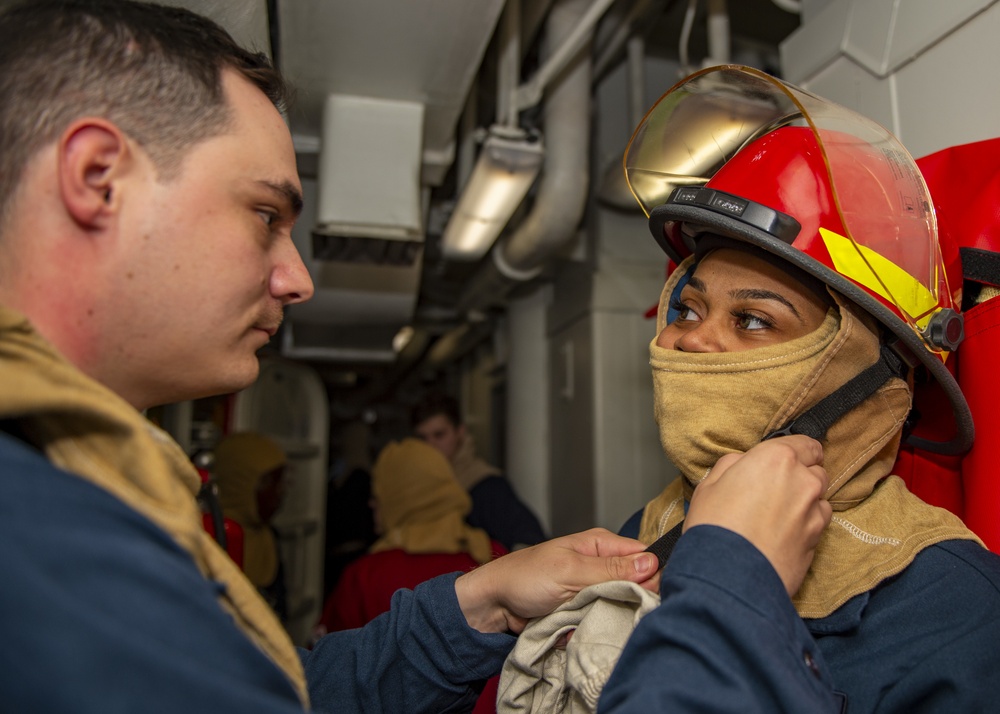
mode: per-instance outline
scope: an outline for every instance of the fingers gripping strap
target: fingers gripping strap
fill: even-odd
[[[683,521],[682,521],[646,548],[646,552],[651,552],[658,558],[659,564],[659,569],[662,569],[666,564],[674,547],[681,536],[682,532]]]

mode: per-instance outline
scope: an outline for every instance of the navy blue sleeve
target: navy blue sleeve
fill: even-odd
[[[0,710],[18,712],[197,714],[289,714],[304,711],[284,674],[250,642],[217,601],[220,585],[204,579],[191,558],[165,531],[102,489],[56,468],[23,444],[0,433],[0,693]],[[329,635],[313,653],[301,651],[316,711],[412,711],[443,712],[471,706],[479,683],[499,671],[515,639],[507,634],[479,634],[465,623],[454,592],[455,573],[395,596],[392,612],[359,630]]]
[[[314,706],[320,711],[450,712],[471,710],[485,680],[499,672],[516,639],[508,634],[482,634],[469,627],[459,608],[454,586],[458,572],[424,582],[414,590],[399,590],[393,596],[391,609],[360,629],[332,633],[322,638],[310,653],[302,653]],[[353,708],[345,707],[345,701],[354,703]]]
[[[816,645],[792,605],[776,572],[760,552],[738,534],[715,526],[697,526],[682,535],[662,575],[660,606],[640,621],[603,692],[598,711],[603,714],[664,712],[763,713],[784,712],[837,712],[841,709],[833,693],[830,676]]]
[[[470,491],[472,502],[472,509],[467,519],[470,525],[484,529],[491,538],[498,541],[510,550],[519,545],[534,545],[547,539],[536,516],[519,498],[504,476],[490,476],[475,484]]]
[[[0,706],[4,711],[112,714],[116,712],[215,714],[226,711],[280,713],[301,711],[298,699],[284,675],[241,632],[217,602],[218,585],[204,579],[189,556],[164,531],[102,489],[57,469],[22,443],[0,434],[0,647]]]

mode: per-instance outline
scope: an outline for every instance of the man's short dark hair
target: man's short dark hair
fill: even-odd
[[[442,393],[431,393],[425,397],[412,408],[411,415],[411,426],[415,428],[427,420],[439,415],[444,415],[456,428],[463,423],[458,399]]]
[[[288,88],[265,54],[244,50],[217,23],[184,9],[128,0],[26,0],[0,13],[0,224],[8,209],[26,163],[37,150],[56,139],[74,119],[97,115],[115,123],[150,154],[162,179],[168,179],[177,174],[185,151],[197,142],[223,132],[231,118],[222,87],[222,71],[228,67],[241,73],[282,110],[288,101]]]

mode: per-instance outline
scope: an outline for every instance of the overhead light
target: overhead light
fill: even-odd
[[[405,325],[399,329],[392,341],[392,345],[393,349],[396,353],[400,353],[410,342],[414,335],[414,330],[412,326],[409,325]]]
[[[470,178],[444,231],[442,239],[442,252],[445,259],[471,261],[481,258],[494,243],[524,198],[540,170],[544,154],[541,140],[517,128],[495,126],[490,129]]]

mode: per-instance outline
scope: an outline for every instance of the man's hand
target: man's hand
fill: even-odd
[[[482,632],[512,631],[519,634],[529,619],[547,614],[588,585],[611,580],[626,580],[639,583],[651,590],[658,586],[656,556],[642,552],[645,546],[639,541],[614,535],[605,529],[592,529],[588,531],[555,539],[508,554],[459,577],[455,586],[459,604],[470,626]]]
[[[695,489],[685,521],[684,529],[706,524],[724,527],[746,538],[768,559],[781,578],[790,596],[797,592],[811,563],[819,538],[831,519],[832,508],[824,496],[829,480],[822,466],[823,452],[820,443],[803,435],[792,435],[762,442],[743,454],[733,454],[723,457]]]

